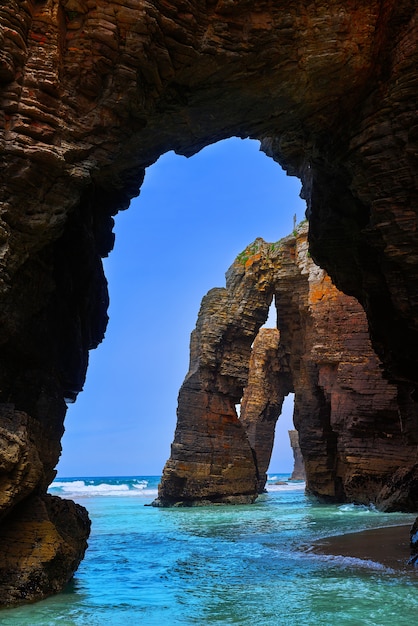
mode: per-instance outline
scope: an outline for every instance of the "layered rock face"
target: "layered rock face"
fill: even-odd
[[[7,606],[37,600],[58,592],[68,583],[83,557],[87,545],[86,540],[90,531],[90,521],[84,508],[70,501],[47,495],[33,496],[16,506],[0,526],[0,584],[1,604]]]
[[[239,256],[228,271],[226,288],[213,290],[203,299],[196,329],[192,335],[190,369],[179,395],[178,420],[171,456],[165,467],[159,491],[159,503],[163,505],[252,500],[263,490],[273,445],[275,425],[285,396],[292,391],[295,395],[295,421],[304,463],[308,491],[323,501],[353,501],[368,504],[372,502],[386,510],[402,509],[412,511],[417,509],[415,432],[402,392],[383,377],[381,364],[370,343],[365,313],[357,300],[338,291],[326,273],[314,264],[308,253],[307,228],[305,223],[291,236],[275,244],[268,244],[259,238]],[[268,305],[274,295],[279,329],[259,329],[267,317]],[[239,419],[234,408],[243,393]]]
[[[226,288],[211,290],[203,299],[196,326],[191,336],[190,351],[190,368],[179,394],[176,432],[170,459],[165,466],[159,490],[159,504],[165,505],[177,503],[190,504],[213,502],[252,502],[257,494],[258,475],[253,457],[253,452],[243,427],[237,416],[235,407],[241,400],[243,388],[247,381],[251,345],[260,327],[267,316],[272,296],[270,284],[263,280],[264,268],[260,266],[256,268],[257,278],[250,272],[246,274],[243,268],[229,274]]]
[[[279,330],[271,328],[261,328],[258,333],[253,343],[249,362],[248,377],[243,394],[240,413],[240,420],[246,432],[250,445],[253,450],[258,479],[258,492],[261,493],[264,489],[267,478],[267,471],[269,466],[274,443],[276,423],[281,411],[284,398],[293,388],[292,380],[286,357],[281,347]]]
[[[129,0],[123,3],[104,0],[8,0],[0,6],[0,165],[0,402],[7,421],[2,423],[5,461],[0,468],[6,484],[14,483],[3,515],[32,494],[44,494],[59,455],[65,404],[82,389],[90,350],[102,340],[106,326],[107,290],[100,259],[113,247],[112,216],[137,195],[146,168],[168,149],[189,156],[211,142],[233,135],[261,139],[264,150],[292,173],[301,177],[309,211],[312,255],[343,291],[357,297],[366,310],[374,346],[393,382],[403,381],[404,409],[415,424],[418,376],[418,272],[416,215],[417,127],[416,121],[417,65],[416,3],[412,0],[361,0],[322,2],[242,2],[187,0],[180,2]],[[33,458],[29,479],[17,467]],[[27,456],[22,452],[29,440],[36,442]]]
[[[414,503],[406,507],[398,489],[393,489],[393,502],[385,491],[394,473],[409,468],[412,472],[416,462],[414,451],[417,433],[415,422],[409,418],[414,409],[414,401],[405,399],[403,385],[393,385],[384,377],[380,361],[373,350],[369,337],[366,317],[357,300],[340,292],[332,283],[328,275],[313,263],[302,231],[296,241],[294,252],[295,266],[300,271],[298,276],[283,277],[277,284],[275,297],[280,321],[281,343],[287,353],[293,376],[295,399],[294,425],[297,429],[307,477],[307,490],[322,500],[341,501],[348,500],[367,504],[373,502],[383,509],[417,510],[418,504],[413,488],[408,491]]]
[[[289,434],[290,442],[292,449],[294,457],[294,467],[290,479],[292,481],[296,481],[305,480],[306,478],[303,456],[300,448],[298,431],[294,430],[288,430]]]

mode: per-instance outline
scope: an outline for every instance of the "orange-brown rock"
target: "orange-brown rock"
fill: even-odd
[[[381,363],[371,347],[365,314],[357,300],[338,291],[326,273],[314,264],[308,253],[307,224],[301,224],[293,235],[275,244],[267,244],[260,238],[240,254],[228,271],[226,288],[213,290],[203,299],[196,329],[192,335],[190,369],[179,395],[178,420],[171,456],[165,468],[159,491],[159,504],[168,505],[178,502],[220,501],[255,497],[264,487],[274,439],[274,430],[284,397],[290,391],[295,393],[294,418],[305,468],[308,492],[325,501],[353,501],[368,504],[372,502],[386,510],[416,510],[418,506],[416,483],[416,448],[406,403],[398,388],[383,377]],[[274,295],[279,329],[259,329],[267,316],[268,304]],[[222,419],[232,426],[226,441],[224,421],[214,420],[212,404],[222,407]],[[244,390],[240,420],[233,410]]]
[[[307,247],[303,233],[296,241],[295,257],[301,276],[293,285],[292,305],[287,305],[285,281],[280,281],[276,301],[280,318],[281,341],[289,356],[290,367],[294,373],[295,407],[294,423],[299,432],[300,445],[304,459],[308,491],[324,500],[353,501],[368,504],[372,502],[384,509],[385,499],[380,492],[399,468],[410,467],[415,463],[414,454],[415,425],[408,419],[414,402],[403,399],[403,386],[391,384],[383,375],[381,363],[372,348],[368,333],[367,321],[363,310],[355,298],[345,295],[334,287],[328,275],[314,264],[307,253]],[[406,509],[416,510],[418,504],[413,489],[410,493],[414,504]],[[398,508],[404,508],[404,498],[398,498]],[[300,281],[304,278],[305,286]]]
[[[415,0],[286,1],[183,0],[179,2],[139,0],[7,0],[0,7],[0,403],[17,412],[11,423],[22,418],[23,429],[11,430],[23,442],[25,429],[39,431],[38,461],[27,485],[16,463],[15,502],[35,484],[44,493],[59,454],[66,399],[74,399],[84,384],[89,351],[102,340],[107,320],[107,289],[100,259],[113,247],[112,215],[128,206],[131,198],[138,193],[146,167],[170,149],[189,156],[211,142],[234,135],[261,139],[264,150],[302,180],[309,213],[312,254],[341,290],[357,297],[366,311],[374,347],[393,381],[403,381],[403,417],[410,443],[417,443],[418,324],[417,187],[417,8]],[[377,438],[387,432],[385,420],[376,426]],[[12,475],[10,461],[6,460],[5,474]]]

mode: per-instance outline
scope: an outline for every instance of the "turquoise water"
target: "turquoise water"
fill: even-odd
[[[376,563],[338,557],[319,556],[309,552],[309,544],[314,539],[356,530],[409,522],[413,516],[402,514],[384,514],[367,507],[350,505],[336,506],[318,505],[306,498],[302,484],[275,485],[288,476],[270,476],[267,492],[252,506],[229,506],[186,509],[161,509],[147,506],[157,495],[158,477],[100,478],[62,479],[52,484],[51,493],[75,499],[89,510],[93,525],[88,552],[73,581],[64,593],[33,605],[1,611],[0,625],[33,626],[39,625],[120,626],[141,624],[145,626],[227,624],[261,626],[337,625],[342,626],[409,626],[418,622],[418,592],[416,575],[395,573]]]

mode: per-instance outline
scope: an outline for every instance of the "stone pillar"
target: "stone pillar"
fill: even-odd
[[[294,458],[294,466],[292,474],[290,478],[291,481],[301,480],[305,480],[306,478],[303,456],[299,444],[299,436],[297,430],[288,430],[289,436]]]

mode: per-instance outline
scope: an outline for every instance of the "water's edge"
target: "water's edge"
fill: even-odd
[[[92,520],[92,532],[86,557],[65,592],[34,605],[1,611],[0,618],[1,625],[32,626],[64,624],[68,626],[123,626],[127,623],[158,626],[165,623],[177,625],[232,624],[267,626],[329,623],[350,626],[354,623],[386,626],[410,626],[411,615],[418,615],[417,579],[415,574],[398,571],[365,554],[359,558],[350,554],[337,556],[325,553],[324,546],[328,541],[337,545],[340,540],[357,530],[371,532],[376,528],[412,523],[413,515],[380,513],[371,507],[346,504],[341,506],[317,505],[305,496],[303,483],[289,483],[287,475],[270,475],[266,492],[253,505],[245,505],[183,509],[160,509],[147,506],[157,496],[158,476],[75,478],[56,480],[50,489],[51,493],[76,500],[88,509]]]

